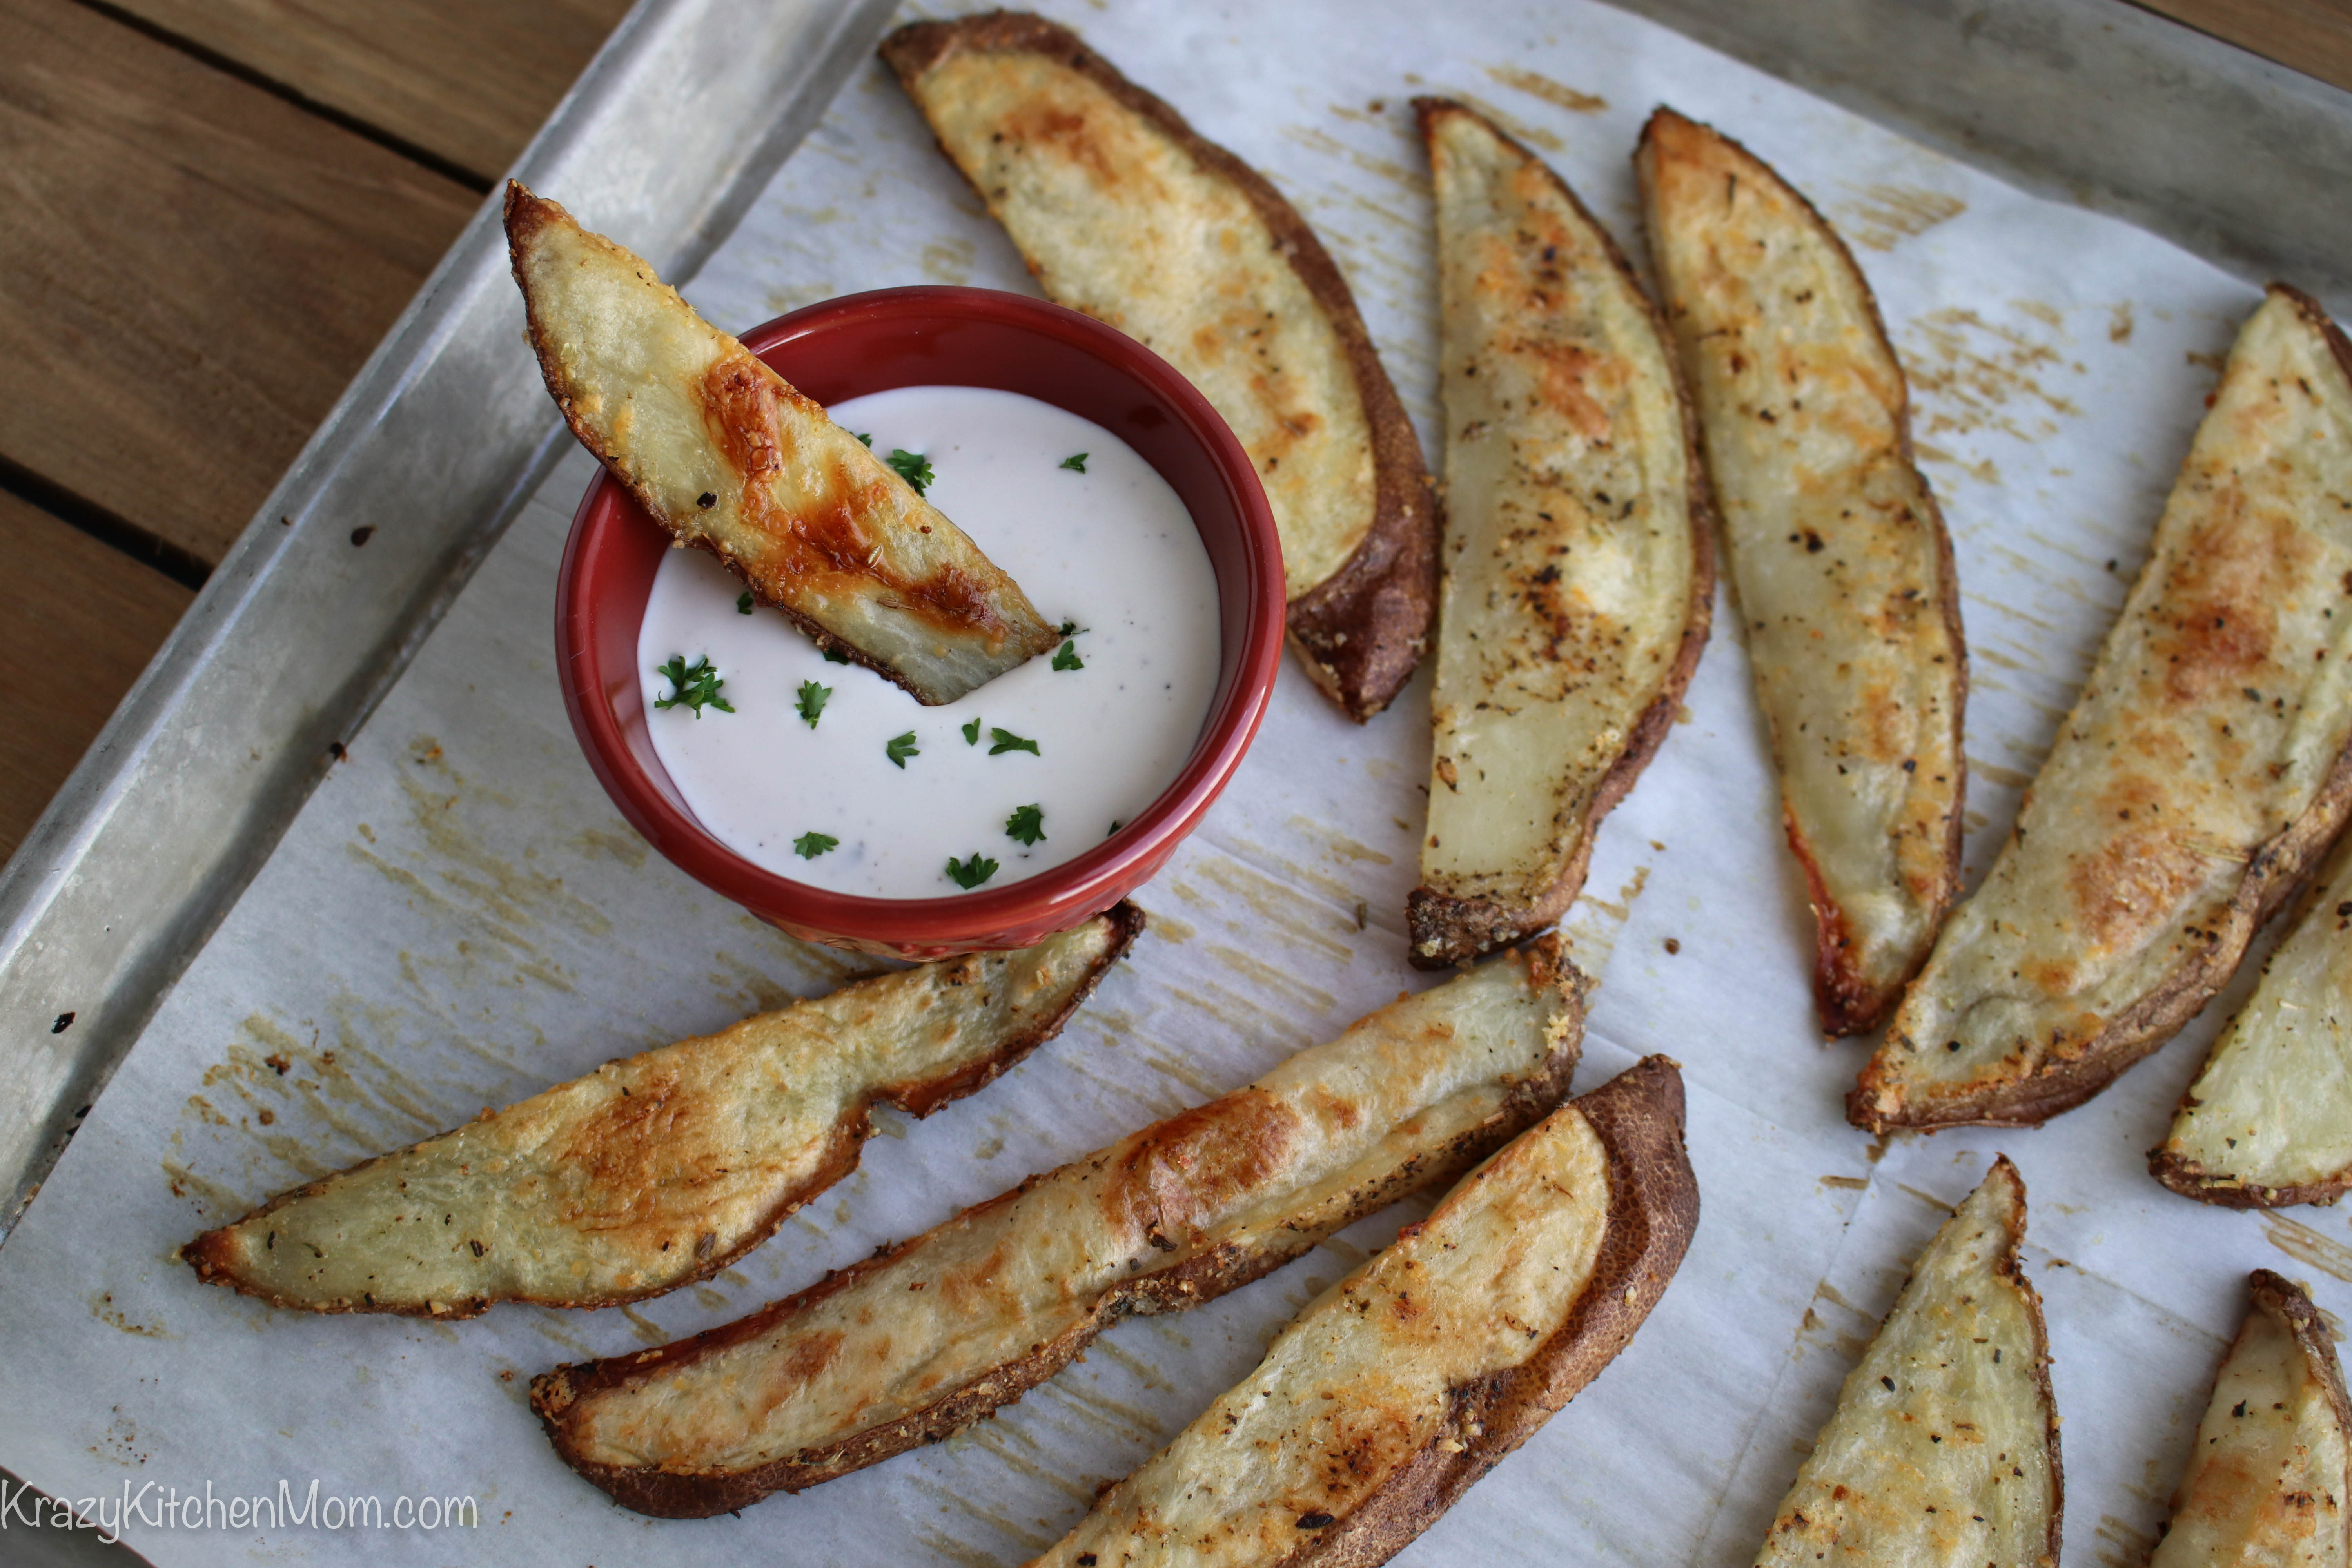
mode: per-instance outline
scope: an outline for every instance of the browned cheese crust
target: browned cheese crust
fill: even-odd
[[[646,1300],[721,1271],[769,1237],[789,1215],[856,1169],[878,1101],[919,1118],[981,1089],[1055,1034],[1145,927],[1143,911],[1127,902],[1032,949],[966,955],[866,980],[709,1035],[623,1059],[436,1137],[284,1193],[241,1219],[196,1237],[181,1250],[200,1278],[280,1307],[322,1312],[377,1311],[448,1319],[476,1316],[499,1300],[591,1309]]]
[[[823,647],[871,668],[931,706],[950,701],[1060,641],[1011,577],[877,457],[732,337],[709,325],[635,255],[578,225],[563,208],[509,181],[504,205],[512,269],[526,305],[529,335],[549,390],[574,434],[678,544],[708,550],[750,586],[756,600],[785,615]]]
[[[1360,723],[1384,710],[1410,678],[1427,644],[1435,602],[1438,508],[1417,438],[1374,349],[1343,276],[1303,218],[1268,181],[1226,150],[1199,137],[1171,106],[1129,80],[1068,29],[1028,13],[1003,12],[900,27],[879,51],[938,133],[941,149],[1011,235],[1047,296],[1132,333],[1189,376],[1235,429],[1258,468],[1283,536],[1291,642],[1318,685]],[[1227,195],[1240,199],[1234,213],[1193,212],[1201,221],[1228,226],[1227,268],[1211,281],[1179,265],[1149,226]],[[1336,384],[1316,390],[1317,363],[1255,363],[1269,304],[1320,316],[1322,344],[1295,339],[1285,352],[1303,363],[1331,357]],[[1034,75],[1034,89],[1000,116],[970,101],[941,72],[977,60]],[[1361,427],[1351,447],[1336,455],[1343,482],[1324,482],[1306,463],[1324,432]],[[1073,242],[1108,237],[1128,266],[1101,265]],[[1042,171],[1075,177],[1045,202],[1031,187]],[[1265,286],[1276,268],[1296,282]]]
[[[1251,1086],[1156,1124],[971,1209],[933,1229],[734,1323],[654,1350],[553,1370],[533,1380],[532,1405],[565,1462],[626,1507],[659,1517],[700,1517],[746,1506],[778,1489],[798,1491],[950,1435],[1058,1373],[1107,1327],[1128,1314],[1182,1310],[1254,1280],[1360,1217],[1462,1171],[1551,1110],[1566,1091],[1580,1041],[1582,979],[1549,941],[1367,1016],[1337,1040],[1301,1053]]]
[[[1709,634],[1715,583],[1714,512],[1695,411],[1664,320],[1612,238],[1554,171],[1475,111],[1446,99],[1414,100],[1438,182],[1450,500],[1429,827],[1408,910],[1410,962],[1431,970],[1469,961],[1556,923],[1581,889],[1599,824],[1627,793],[1669,733]]]
[[[1906,382],[1866,279],[1840,237],[1807,199],[1738,142],[1661,107],[1645,125],[1635,161],[1662,288],[1696,396],[1760,702],[1770,727],[1788,840],[1803,873],[1818,931],[1814,989],[1826,1032],[1843,1036],[1874,1029],[1923,963],[1959,885],[1966,772],[1962,738],[1968,668],[1949,532],[1912,452]]]
[[[2036,1124],[2086,1100],[2170,1037],[2231,979],[2252,937],[2327,849],[2352,810],[2352,347],[2310,297],[2276,283],[2242,328],[2157,528],[2151,552],[1986,882],[1955,910],[1848,1100],[1849,1120],[1868,1130]]]
[[[1034,1568],[1149,1562],[1167,1567],[1370,1568],[1403,1549],[1589,1384],[1630,1342],[1676,1273],[1696,1227],[1700,1198],[1684,1144],[1684,1091],[1676,1064],[1654,1055],[1524,1134],[1449,1192],[1426,1221],[1404,1228],[1393,1245],[1308,1307],[1272,1344],[1259,1368],[1101,1500]]]

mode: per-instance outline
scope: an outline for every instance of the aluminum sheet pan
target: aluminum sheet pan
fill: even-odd
[[[473,1531],[132,1529],[155,1563],[1019,1562],[1244,1372],[1286,1318],[1416,1211],[1391,1211],[1210,1308],[1116,1328],[1082,1364],[958,1439],[734,1520],[654,1522],[615,1510],[554,1461],[522,1403],[531,1372],[709,1326],[1136,1125],[1241,1082],[1408,985],[1400,931],[1427,767],[1424,683],[1368,729],[1347,725],[1289,668],[1255,752],[1210,820],[1144,894],[1157,928],[1063,1037],[982,1095],[918,1124],[891,1117],[857,1173],[729,1274],[637,1309],[584,1315],[507,1308],[459,1325],[286,1315],[195,1284],[172,1247],[288,1183],[428,1132],[608,1058],[838,983],[852,963],[782,939],[652,858],[606,805],[570,742],[551,668],[551,571],[588,464],[573,453],[530,500],[167,998],[0,1258],[0,1462],[68,1499],[158,1487],[474,1499]],[[1998,1147],[2018,1158],[2033,1193],[2029,1271],[2046,1297],[2069,1446],[2069,1562],[2133,1560],[2152,1536],[2253,1264],[2310,1278],[2323,1305],[2352,1312],[2352,1236],[2332,1210],[2265,1216],[2201,1209],[2154,1186],[2138,1164],[2232,996],[2100,1100],[2041,1131],[1865,1142],[1839,1114],[1861,1047],[1819,1045],[1809,1011],[1810,921],[1786,851],[1735,620],[1721,614],[1681,726],[1599,838],[1589,890],[1567,921],[1580,963],[1601,975],[1580,1089],[1654,1048],[1686,1063],[1704,1210],[1695,1250],[1650,1326],[1595,1384],[1400,1561],[1744,1562],[1906,1260]],[[2033,196],[1628,14],[1581,3],[1365,7],[1140,5],[1110,9],[1047,5],[1288,190],[1335,248],[1431,450],[1437,451],[1426,187],[1402,105],[1410,91],[1448,89],[1489,102],[1630,238],[1632,131],[1660,97],[1738,133],[1807,188],[1859,246],[1917,384],[1922,451],[1955,528],[1975,668],[1969,867],[1981,871],[2127,583],[2221,348],[2254,295],[2243,279],[2118,221]],[[687,292],[719,321],[748,322],[846,289],[929,279],[1027,288],[1022,269],[883,72],[867,65]]]

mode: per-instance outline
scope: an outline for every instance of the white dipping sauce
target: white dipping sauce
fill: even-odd
[[[1097,425],[1042,401],[998,390],[943,385],[901,388],[849,400],[829,410],[837,424],[871,437],[877,457],[900,449],[926,456],[935,475],[925,494],[1019,584],[1049,623],[1075,623],[1079,669],[1055,669],[1054,655],[1041,655],[949,705],[930,708],[865,668],[828,662],[803,633],[771,609],[738,612],[742,584],[705,551],[675,549],[663,559],[646,607],[638,642],[640,677],[655,751],[701,825],[740,856],[781,876],[845,893],[908,900],[957,895],[948,861],[996,860],[988,889],[1030,877],[1087,851],[1140,813],[1174,780],[1201,733],[1218,674],[1220,638],[1214,573],[1188,511],[1171,486],[1132,448]],[[735,711],[654,707],[674,689],[657,668],[674,656],[711,661]],[[1008,835],[1008,819],[1023,806],[1039,807],[1044,837],[1033,847]],[[809,681],[832,689],[813,730],[796,709],[801,687]],[[991,750],[998,729],[1037,742],[1038,752]],[[837,847],[803,858],[794,844],[812,832],[837,839]],[[912,731],[917,750],[899,768],[887,755],[891,740]],[[1083,473],[1060,466],[1084,452]]]

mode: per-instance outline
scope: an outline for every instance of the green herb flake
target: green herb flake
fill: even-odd
[[[982,725],[982,719],[975,717],[961,728],[968,745],[976,745]]]
[[[1007,837],[1032,847],[1046,838],[1042,826],[1043,816],[1041,805],[1032,804],[1017,807],[1007,819],[1004,829]]]
[[[1121,828],[1123,825],[1120,820],[1114,820],[1110,825],[1106,834],[1106,838],[1115,836]]]
[[[1051,668],[1056,671],[1073,671],[1085,669],[1085,660],[1076,653],[1074,640],[1066,640],[1054,657]]]
[[[886,745],[886,755],[890,762],[903,771],[908,758],[919,755],[916,731],[908,731],[889,740]]]
[[[816,727],[821,714],[834,689],[814,681],[803,681],[798,689],[796,706],[798,713],[813,730]]]
[[[1033,755],[1042,755],[1037,741],[1023,738],[1000,727],[991,727],[990,733],[992,742],[988,754],[992,756],[1013,751],[1024,751]]]
[[[925,455],[895,448],[886,461],[920,497],[936,477]]]
[[[997,860],[983,858],[976,851],[962,862],[950,858],[947,863],[945,874],[965,891],[974,889],[989,880],[1000,868]]]
[[[835,647],[828,646],[822,650],[824,658],[827,662],[845,666],[851,664],[852,660],[846,653]]]
[[[871,433],[856,433],[856,437],[870,450],[873,438]]]
[[[706,656],[698,657],[694,666],[687,667],[682,655],[673,655],[665,664],[656,668],[656,673],[669,679],[674,689],[668,697],[656,699],[656,709],[666,710],[680,705],[688,706],[698,720],[706,705],[731,714],[735,710],[730,702],[719,693],[725,682]]]
[[[753,613],[754,597],[751,592],[747,590],[739,595],[736,607],[739,614],[748,616]]]
[[[1066,458],[1058,466],[1063,469],[1072,470],[1082,474],[1086,473],[1086,463],[1089,454],[1082,452]]]
[[[840,841],[833,836],[812,831],[801,836],[793,842],[793,850],[805,860],[811,860],[837,847]]]
[[[1066,620],[1059,628],[1057,635],[1066,638],[1080,635],[1084,635],[1091,629],[1078,626],[1074,620]]]

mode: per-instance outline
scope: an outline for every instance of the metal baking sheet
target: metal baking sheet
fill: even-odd
[[[476,1533],[133,1530],[154,1562],[772,1561],[1018,1562],[1241,1373],[1280,1321],[1405,1217],[1391,1212],[1211,1309],[1119,1328],[1081,1366],[961,1439],[736,1520],[664,1525],[614,1510],[553,1461],[520,1402],[530,1372],[715,1323],[1148,1119],[1234,1086],[1409,984],[1398,931],[1427,760],[1422,688],[1368,730],[1344,724],[1289,670],[1257,752],[1210,822],[1145,895],[1158,931],[1066,1036],[985,1094],[870,1145],[864,1169],[728,1277],[624,1313],[499,1312],[457,1326],[291,1317],[197,1286],[169,1253],[188,1234],[292,1181],[435,1130],[604,1058],[836,984],[854,965],[760,928],[651,858],[604,803],[569,741],[549,665],[552,563],[587,465],[567,455],[436,626],[420,610],[403,624],[416,655],[316,788],[159,1006],[129,1061],[0,1255],[0,1334],[37,1352],[0,1361],[0,1462],[72,1499],[149,1482],[247,1493],[320,1478],[330,1494],[467,1496],[480,1510]],[[2070,1445],[2070,1562],[2132,1552],[2159,1518],[2247,1266],[2278,1264],[2352,1310],[2352,1255],[2339,1219],[2214,1214],[2171,1197],[2137,1169],[2221,1012],[2093,1105],[2039,1133],[1864,1143],[1836,1114],[1860,1052],[1814,1042],[1805,990],[1811,930],[1783,850],[1738,638],[1721,615],[1682,727],[1601,837],[1588,894],[1568,921],[1580,963],[1603,975],[1581,1087],[1648,1048],[1686,1062],[1706,1208],[1697,1247],[1654,1323],[1601,1380],[1405,1559],[1736,1562],[1749,1549],[1905,1261],[1997,1146],[2018,1157],[2035,1193],[2032,1274],[2048,1298]],[[1436,437],[1425,187],[1401,105],[1413,90],[1477,96],[1561,168],[1629,238],[1631,131],[1656,98],[1721,121],[1802,182],[1860,245],[1919,387],[1923,447],[1956,527],[1976,671],[1970,867],[1980,871],[2126,582],[2221,347],[2248,302],[2258,234],[2186,251],[1987,177],[2001,157],[1951,158],[1882,129],[1621,11],[1473,0],[1435,17],[1400,5],[1370,27],[1362,7],[1047,6],[1291,192],[1347,268],[1431,452]],[[1028,288],[1015,258],[879,69],[866,64],[687,292],[718,321],[747,322],[852,288],[930,279]],[[2071,80],[2048,52],[1956,32],[2003,92],[2063,94]],[[1960,20],[1892,4],[1853,12],[1916,41]],[[546,181],[593,223],[595,195]]]

